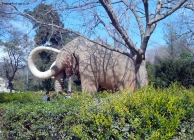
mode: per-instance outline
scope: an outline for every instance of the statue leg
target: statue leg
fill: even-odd
[[[69,77],[68,82],[68,88],[67,92],[71,93],[72,91],[72,77]]]
[[[58,93],[63,93],[64,91],[63,92],[64,84],[64,80],[65,76],[64,78],[65,74],[63,72],[59,73],[59,74],[55,76],[55,90],[58,96]]]
[[[97,92],[97,83],[94,77],[95,76],[83,76],[82,74],[81,79],[82,92],[87,91],[85,92],[93,93]]]

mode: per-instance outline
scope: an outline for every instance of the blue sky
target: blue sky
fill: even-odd
[[[160,21],[151,37],[148,45],[148,49],[152,49],[154,47],[160,46],[164,46],[165,44],[165,42],[163,38],[163,25],[162,27],[163,21]],[[12,22],[13,26],[20,29],[26,33],[27,31],[27,26],[26,28],[27,19],[26,21],[22,21]],[[75,19],[68,19],[68,23],[64,23],[65,27],[68,28],[78,31],[79,30],[80,32],[80,28],[79,26],[75,27],[77,26],[71,26],[71,21],[72,23],[76,23],[80,22],[78,20],[74,18]],[[136,43],[139,48],[140,45],[140,39],[139,37],[135,35],[131,35],[130,37],[133,41],[135,45]],[[103,37],[107,37],[107,32],[106,32],[102,30],[101,30],[99,34]],[[34,35],[34,31],[31,31],[30,34],[31,39],[32,39]],[[19,2],[21,0],[15,0],[15,2]],[[33,8],[29,9],[32,10],[33,10]],[[30,31],[30,27],[28,30]],[[110,43],[112,42],[111,40]],[[138,30],[137,32],[139,32]]]
[[[163,30],[160,24],[159,24],[154,32],[151,37],[149,42],[148,49],[152,49],[153,47],[164,46],[165,44],[165,42],[163,38],[164,37],[163,32]],[[27,28],[26,24],[27,24],[27,20],[25,24],[24,22],[12,22],[12,25],[17,28],[24,32],[25,33],[28,31],[30,35],[30,39],[34,39],[33,38],[35,34],[36,33],[32,30],[32,26],[31,26],[28,28]],[[137,44],[138,47],[140,45],[139,41],[140,43],[140,38],[136,36],[134,38],[132,35],[132,38],[135,44]],[[102,31],[104,32],[101,32],[101,36],[103,37],[107,37],[107,35],[106,31]],[[71,26],[67,27],[72,29],[72,27]],[[73,28],[76,30],[74,26]],[[113,41],[108,40],[111,42]]]

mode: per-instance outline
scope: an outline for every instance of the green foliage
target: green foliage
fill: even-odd
[[[60,20],[59,15],[56,11],[52,10],[52,5],[39,4],[37,7],[35,7],[33,11],[29,11],[28,13],[33,16],[35,17],[42,22],[44,22],[57,25],[63,27],[63,23]],[[45,44],[48,41],[52,41],[52,43],[57,44],[61,39],[59,31],[56,30],[56,28],[53,32],[50,27],[44,26],[40,26],[39,24],[35,23],[33,23],[34,28],[36,29],[36,33],[35,40],[36,44],[39,45]]]
[[[61,30],[54,27],[51,28],[51,26],[42,26],[33,21],[32,22],[33,26],[35,30],[36,34],[34,39],[37,46],[45,45],[47,42],[49,45],[49,46],[60,49],[66,44],[76,37],[77,36],[73,34],[66,31]],[[56,11],[52,9],[52,5],[49,5],[41,3],[34,8],[33,11],[26,11],[26,12],[34,17],[36,17],[36,19],[44,23],[53,24],[58,26],[62,28],[64,27],[64,25],[61,21],[60,18],[60,14]],[[56,55],[52,55],[54,54],[50,52],[48,52],[43,51],[39,53],[39,59],[37,62],[38,65],[37,66],[40,71],[44,71],[48,70],[53,62],[55,61]],[[35,86],[39,89],[42,90],[54,90],[54,85],[53,80],[50,79],[46,79],[44,80]]]
[[[187,140],[192,140],[194,137],[194,115],[192,115],[192,117],[187,120],[182,122],[176,129],[177,133],[172,139],[173,140],[178,140],[176,139],[180,140],[180,139],[184,140],[182,139]]]
[[[183,51],[180,55],[180,59],[177,60],[165,59],[164,60],[160,59],[159,58],[157,63],[152,65],[149,62],[147,65],[148,74],[149,82],[154,84],[157,87],[167,87],[172,83],[177,81],[187,88],[192,88],[190,87],[194,86],[194,60],[192,56],[189,52]]]
[[[18,77],[17,82],[13,82],[14,90],[19,91],[25,91],[26,89],[26,79],[25,78],[21,78],[19,79]]]
[[[94,139],[154,139],[169,139],[179,135],[181,126],[194,114],[194,93],[185,89],[176,82],[166,89],[156,89],[152,86],[146,87],[130,94],[128,90],[121,91],[122,93],[111,94],[105,91],[105,92],[97,94],[79,93],[75,93],[71,99],[59,98],[61,99],[52,99],[50,102],[36,101],[23,104],[21,103],[11,103],[5,104],[2,108],[5,112],[2,118],[3,122],[1,128],[2,138],[7,139],[13,138],[18,139]],[[194,125],[189,125],[186,130],[191,131]]]
[[[52,46],[56,47],[63,46],[74,38],[76,37],[76,36],[66,31],[61,30],[54,27],[51,28],[50,26],[42,26],[32,21],[33,25],[36,30],[35,41],[37,45],[41,45],[47,43],[47,42],[51,43]],[[56,12],[58,11],[53,10],[52,5],[47,5],[42,3],[35,7],[33,11],[28,11],[28,13],[34,17],[36,17],[36,19],[44,23],[53,24],[58,26],[62,28],[64,27],[64,25],[61,21],[60,18],[60,14]]]
[[[156,79],[154,72],[155,74],[155,65],[154,65],[149,62],[147,62],[146,65],[146,67],[148,75],[148,83],[150,84],[154,82],[155,82],[155,77]]]
[[[43,100],[42,99],[43,94],[41,93],[35,92],[37,93],[28,92],[24,92],[26,93],[0,93],[0,103],[6,103],[10,102],[15,101],[22,103],[26,103],[36,100],[41,100],[39,99]]]
[[[2,61],[3,59],[2,67],[0,70],[1,76],[6,78],[8,81],[8,87],[11,91],[14,90],[13,83],[14,80],[18,71],[19,70],[24,68],[25,67],[24,65],[26,62],[25,56],[26,48],[24,48],[24,47],[26,43],[22,41],[21,42],[21,38],[23,38],[23,34],[18,30],[11,30],[9,40],[4,42],[0,42],[1,47],[2,45],[4,55]]]
[[[3,118],[4,123],[3,124],[3,129],[6,130],[11,130],[9,131],[4,131],[5,133],[3,134],[5,139],[15,138],[15,139],[19,138],[20,139],[51,139],[49,138],[58,139],[64,139],[62,138],[66,136],[64,135],[69,133],[71,125],[77,122],[76,118],[76,112],[78,112],[77,107],[80,106],[76,103],[80,103],[75,99],[70,100],[66,99],[68,100],[58,100],[55,102],[50,101],[52,102],[35,101],[24,105],[20,103],[11,103],[7,104],[5,108],[6,114]]]

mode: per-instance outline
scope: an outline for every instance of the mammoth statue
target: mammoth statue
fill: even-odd
[[[38,47],[33,50],[30,54],[28,58],[28,62],[29,68],[34,76],[44,79],[52,77],[56,78],[55,79],[55,89],[57,93],[63,90],[63,82],[65,78],[68,78],[74,74],[77,75],[81,82],[82,91],[86,91],[94,93],[100,88],[113,91],[117,90],[121,90],[127,87],[131,91],[135,90],[136,84],[136,80],[134,63],[131,58],[120,53],[112,51],[82,37],[77,37],[66,45],[60,51],[53,48],[47,47]],[[44,72],[39,71],[36,67],[34,63],[34,59],[39,52],[44,50],[48,50],[53,51],[58,53],[56,60],[52,65],[50,69]],[[110,47],[112,46],[107,46]]]

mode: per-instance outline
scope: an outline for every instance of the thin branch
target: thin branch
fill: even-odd
[[[128,10],[129,8],[127,6],[126,10],[121,13],[119,17],[118,15],[118,20],[119,20],[121,16],[125,14]]]
[[[36,22],[36,23],[41,25],[44,26],[52,26],[58,29],[70,32],[70,33],[74,33],[74,34],[82,37],[88,40],[101,46],[109,50],[114,51],[120,53],[129,57],[132,57],[130,53],[123,51],[115,47],[108,47],[108,45],[102,42],[103,43],[101,43],[97,41],[91,40],[88,38],[79,33],[74,31],[70,29],[64,28],[63,27],[52,24],[47,23],[36,20],[34,17],[28,14],[20,12],[15,6],[13,6],[17,12],[15,13],[14,12],[10,14],[16,14],[17,14],[25,17]]]
[[[139,15],[138,16],[138,12],[134,9],[133,5],[132,7],[129,3],[128,4],[126,0],[122,0],[122,1],[133,13],[137,21],[139,29],[140,29],[141,38],[141,42],[142,42],[144,34],[143,24]]]
[[[81,8],[88,6],[91,6],[91,4],[98,4],[100,3],[98,2],[90,2],[82,4],[81,4],[74,6],[69,6],[65,7],[65,10],[69,10]],[[101,5],[99,5],[99,6],[100,6]],[[88,8],[87,7],[87,9],[88,9]]]
[[[134,53],[138,54],[138,50],[129,38],[127,34],[119,22],[117,18],[114,10],[112,6],[111,5],[111,1],[109,0],[99,0],[102,5],[105,9],[111,20],[114,27],[115,27],[122,37],[122,38],[125,42],[128,48]]]
[[[154,18],[150,20],[148,24],[151,25],[165,18],[170,15],[178,9],[186,2],[188,1],[186,0],[182,0],[178,3],[170,10],[161,15],[159,15]]]
[[[95,2],[90,2],[82,4],[77,4],[79,5],[72,6],[73,4],[71,6],[67,5],[68,6],[62,9],[59,10],[75,10],[81,8],[84,10],[90,9],[98,6],[102,6],[99,4],[101,3],[97,1]],[[122,2],[120,1],[115,1],[117,2],[112,2],[112,4],[116,4]],[[91,4],[95,5],[96,6],[91,6]],[[85,7],[90,6],[87,8]]]
[[[194,6],[190,7],[192,6],[185,6],[185,8],[189,9],[193,11],[194,11]]]
[[[2,2],[1,0],[0,5],[26,5],[31,4],[29,2],[25,3],[24,1],[24,3],[14,2]]]
[[[103,25],[107,31],[110,36],[116,41],[123,45],[125,45],[125,43],[121,41],[113,35],[109,29],[106,25],[104,21],[100,18],[98,14],[95,12],[95,14],[98,18],[98,20],[99,20],[102,25],[103,23]]]
[[[162,0],[158,0],[158,2],[156,8],[156,9],[154,17],[157,17],[155,16],[160,15],[160,11],[162,6]]]

